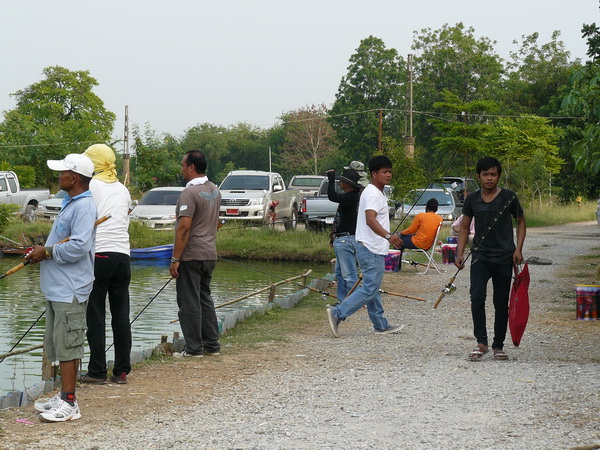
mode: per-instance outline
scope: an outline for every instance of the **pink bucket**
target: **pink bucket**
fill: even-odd
[[[579,320],[598,320],[600,317],[600,285],[576,285],[577,306],[576,317]]]
[[[444,244],[441,246],[442,250],[442,263],[447,264],[452,264],[455,262],[457,251],[457,244]]]
[[[385,258],[385,271],[390,272],[398,272],[400,269],[401,250],[389,250],[388,254]]]

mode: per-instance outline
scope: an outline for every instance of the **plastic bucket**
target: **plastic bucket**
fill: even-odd
[[[447,264],[452,264],[455,262],[457,251],[457,244],[443,244],[441,248],[442,248],[442,263]]]
[[[399,272],[401,265],[400,263],[401,259],[401,250],[389,250],[388,254],[385,258],[385,271],[390,272]]]
[[[576,315],[577,320],[598,320],[600,315],[600,285],[576,285],[576,294],[577,298]]]

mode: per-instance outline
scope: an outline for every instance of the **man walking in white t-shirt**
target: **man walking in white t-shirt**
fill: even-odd
[[[392,175],[392,164],[388,157],[382,156],[374,156],[369,162],[369,171],[371,175],[371,182],[363,191],[360,198],[356,231],[356,240],[358,244],[357,255],[362,274],[363,284],[340,304],[327,309],[329,323],[334,336],[339,338],[338,329],[339,323],[366,304],[370,320],[373,324],[376,333],[385,334],[398,332],[404,325],[390,325],[385,317],[379,292],[385,268],[385,258],[388,254],[390,243],[397,248],[401,247],[400,237],[396,234],[390,234],[390,226],[387,199],[383,191],[385,185],[390,184]]]

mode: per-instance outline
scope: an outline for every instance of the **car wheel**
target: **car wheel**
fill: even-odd
[[[34,205],[28,205],[25,210],[22,217],[23,221],[23,222],[30,223],[35,221],[36,219],[36,213],[35,215],[36,206]]]
[[[284,222],[284,227],[286,231],[296,229],[298,221],[298,212],[295,206],[292,209],[292,213],[289,221]]]

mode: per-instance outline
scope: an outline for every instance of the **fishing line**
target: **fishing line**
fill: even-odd
[[[132,321],[131,319],[130,325],[132,325],[135,321],[148,307],[153,301],[167,286],[174,278],[175,277],[170,277],[167,281],[151,299],[147,303],[144,307],[136,316]],[[114,342],[109,345],[109,347],[104,351],[107,352],[111,349],[114,344]]]
[[[516,191],[513,196],[503,207],[496,216],[492,222],[487,228],[482,235],[480,240],[477,243],[477,245],[473,246],[467,256],[463,262],[463,267],[471,255],[477,251],[479,247],[483,242],[488,234],[496,223],[504,213],[504,212],[509,206],[517,197]],[[436,309],[446,294],[450,294],[456,290],[456,286],[453,284],[457,276],[462,269],[457,269],[455,275],[451,278],[449,282],[442,291],[440,296],[434,305],[434,309]]]
[[[38,322],[43,316],[44,315],[46,310],[44,308],[44,310],[40,315],[30,326],[27,330],[18,340],[7,353],[8,353],[12,352],[21,341],[31,330]],[[5,357],[4,357],[0,359],[0,363],[1,363],[7,358]]]
[[[246,268],[272,277],[281,280],[286,280],[286,278],[278,276],[268,272],[255,268],[251,266],[221,257],[220,260],[231,263],[231,264]],[[298,282],[293,282],[293,284],[296,284],[304,288],[307,288],[328,296],[333,296],[329,292],[320,290],[310,287]],[[307,278],[323,279],[324,278],[313,277],[307,276]]]

